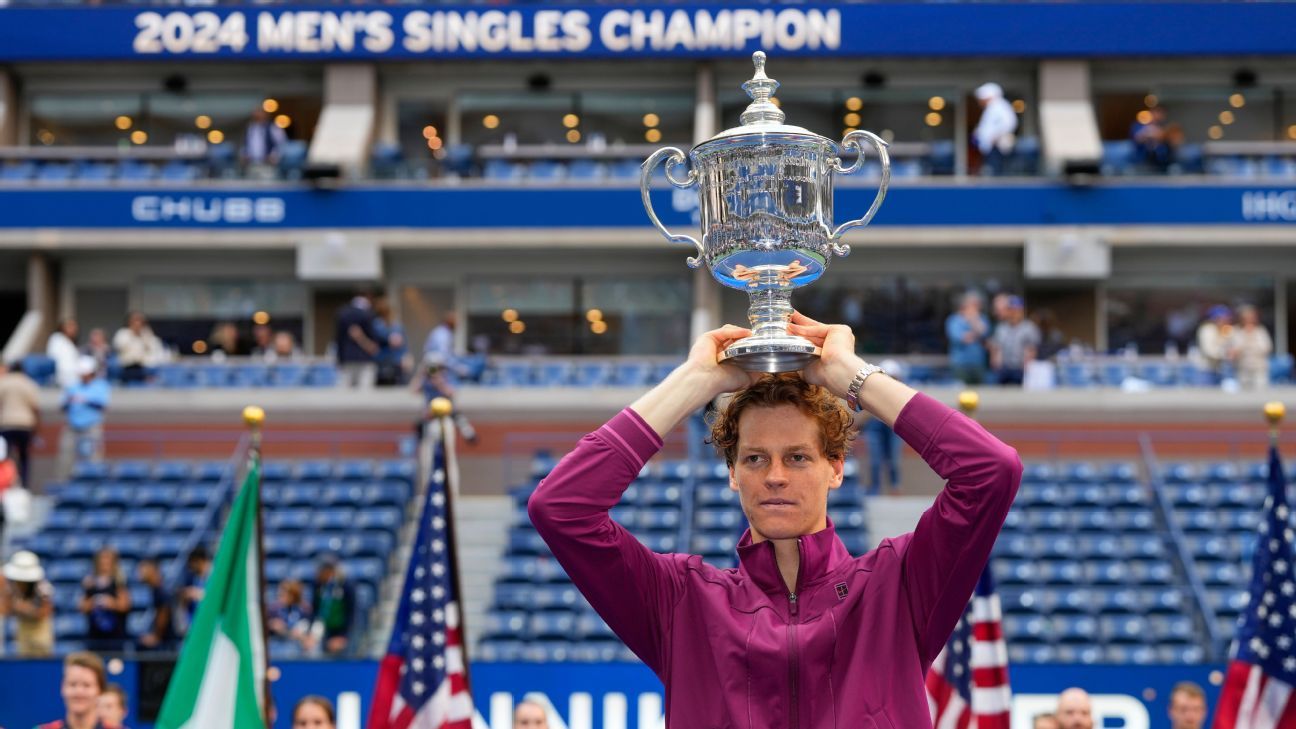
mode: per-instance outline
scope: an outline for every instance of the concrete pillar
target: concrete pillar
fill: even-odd
[[[37,312],[40,316],[40,324],[36,340],[42,345],[38,348],[43,351],[43,342],[58,324],[59,315],[58,308],[58,289],[53,265],[44,253],[33,253],[28,257],[27,278],[27,308],[29,312]]]
[[[1045,168],[1048,173],[1055,174],[1084,169],[1095,169],[1102,159],[1102,144],[1090,92],[1090,68],[1086,60],[1047,60],[1041,62],[1039,68],[1039,129]]]
[[[376,66],[369,64],[331,64],[325,67],[323,108],[310,146],[308,158],[312,164],[336,164],[349,172],[363,168],[367,163],[375,134],[376,108],[378,102]]]
[[[693,293],[693,305],[691,321],[691,333],[694,340],[703,333],[719,326],[720,312],[720,284],[713,279],[708,268],[704,265],[692,271]],[[696,72],[696,88],[694,130],[695,143],[704,141],[717,134],[717,103],[715,89],[714,69],[710,63],[699,63]]]
[[[11,74],[0,68],[0,146],[14,146],[18,144],[18,114],[16,82]]]

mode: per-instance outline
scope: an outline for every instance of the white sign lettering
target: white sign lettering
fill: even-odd
[[[136,34],[133,47],[138,55],[241,53],[247,46],[259,53],[286,54],[382,54],[397,48],[408,53],[575,53],[604,50],[614,53],[645,52],[698,52],[738,50],[753,44],[772,51],[836,50],[842,42],[841,12],[836,9],[727,9],[610,9],[595,23],[589,11],[545,9],[530,12],[496,9],[392,12],[384,10],[290,10],[257,12],[252,24],[243,10],[221,15],[211,11],[141,12],[135,16]]]
[[[218,197],[145,195],[132,198],[131,213],[134,221],[144,223],[218,223],[241,224],[251,223],[272,224],[283,222],[286,213],[285,200],[277,197]]]
[[[1243,219],[1253,222],[1289,222],[1296,221],[1296,189],[1285,191],[1254,191],[1244,192],[1242,198]]]

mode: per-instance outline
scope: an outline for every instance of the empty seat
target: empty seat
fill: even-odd
[[[162,529],[166,513],[163,509],[135,509],[127,512],[122,516],[121,527],[127,530],[138,531],[156,531]]]
[[[112,476],[115,480],[127,482],[135,482],[147,480],[151,470],[148,462],[135,460],[117,462],[112,470]]]
[[[188,480],[193,470],[192,464],[185,461],[161,461],[154,465],[152,472],[152,480],[162,482],[176,482]]]
[[[538,640],[555,639],[566,639],[573,636],[576,625],[576,618],[574,614],[567,612],[554,612],[538,612],[531,615],[528,623],[528,627],[531,637]]]
[[[395,530],[399,528],[402,522],[402,513],[400,509],[387,507],[377,507],[360,509],[355,512],[354,527],[361,529],[382,529]]]
[[[335,478],[341,481],[367,481],[372,480],[374,473],[374,467],[372,462],[365,460],[348,460],[337,464]]]

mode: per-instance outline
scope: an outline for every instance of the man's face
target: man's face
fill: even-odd
[[[1093,729],[1094,725],[1090,701],[1087,695],[1079,693],[1065,692],[1059,699],[1057,716],[1061,729]]]
[[[1206,704],[1203,698],[1180,691],[1171,695],[1169,714],[1172,729],[1199,729],[1203,727],[1206,715]]]
[[[79,716],[92,715],[96,710],[100,689],[95,672],[82,666],[67,666],[64,671],[63,680],[61,686],[61,695],[68,713]]]
[[[106,692],[98,697],[98,714],[100,722],[108,729],[112,729],[123,726],[127,711],[119,695],[113,692]]]
[[[513,729],[548,729],[547,718],[544,711],[540,706],[527,702],[519,705],[515,713]]]
[[[730,488],[738,492],[743,509],[751,525],[754,540],[789,539],[816,532],[826,527],[827,493],[842,484],[844,461],[829,459],[822,451],[820,428],[816,421],[792,405],[781,405],[773,407],[750,407],[739,418],[739,435],[734,464],[730,468]]]

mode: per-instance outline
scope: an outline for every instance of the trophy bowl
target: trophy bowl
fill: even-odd
[[[640,193],[651,222],[670,242],[691,243],[698,253],[686,259],[690,268],[706,264],[715,279],[725,286],[747,292],[751,299],[748,314],[753,335],[731,344],[719,358],[751,371],[776,372],[799,370],[821,354],[813,342],[789,333],[787,327],[792,310],[791,292],[820,278],[834,255],[845,256],[851,249],[840,240],[846,230],[867,225],[881,205],[889,184],[890,166],[886,142],[868,131],[852,130],[839,143],[799,127],[784,124],[785,115],[771,100],[779,84],[765,75],[765,53],[754,53],[755,75],[742,86],[753,101],[740,117],[742,124],[693,147],[687,154],[671,146],[656,151],[643,163]],[[666,180],[677,188],[698,187],[702,240],[669,231],[657,218],[650,199],[651,180],[657,166],[664,163]],[[864,217],[833,225],[833,175],[850,174],[863,168],[866,144],[874,149],[881,163],[881,184],[874,200]],[[841,150],[853,150],[857,156],[849,166],[842,163]],[[681,178],[675,174],[687,163],[687,173]]]

